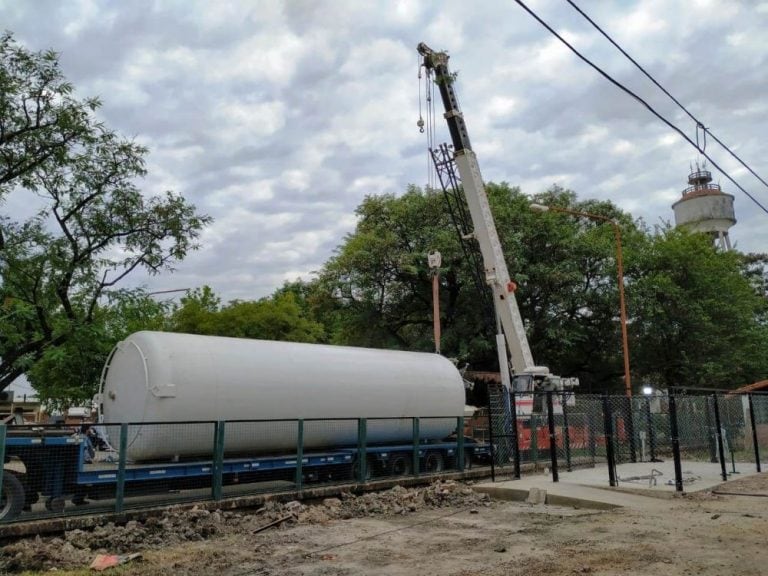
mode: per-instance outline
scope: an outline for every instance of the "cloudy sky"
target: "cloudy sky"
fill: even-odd
[[[0,23],[32,50],[53,48],[61,53],[62,68],[82,96],[99,95],[105,104],[99,113],[110,127],[150,147],[149,175],[142,185],[148,195],[172,188],[217,220],[203,235],[201,250],[187,258],[172,276],[133,278],[153,291],[209,285],[226,299],[264,297],[286,280],[311,277],[355,226],[355,208],[367,194],[403,192],[408,184],[424,185],[428,180],[425,136],[418,131],[418,60],[415,48],[420,41],[450,53],[461,103],[485,179],[520,185],[525,193],[536,193],[555,183],[575,190],[582,198],[609,199],[651,225],[673,219],[671,204],[679,197],[697,153],[635,102],[584,65],[514,2],[467,1],[190,1],[0,0]],[[767,113],[768,2],[745,0],[580,1],[580,5],[722,140],[768,180]],[[694,125],[563,0],[530,0],[529,5],[572,43],[695,138]],[[715,177],[734,197],[738,222],[730,235],[740,250],[768,252],[768,217],[717,173]],[[710,141],[707,151],[766,206],[768,190]],[[3,207],[21,216],[27,202],[16,192]],[[448,137],[440,120],[441,140]]]

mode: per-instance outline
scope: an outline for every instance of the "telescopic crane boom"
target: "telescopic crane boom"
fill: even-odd
[[[514,293],[515,284],[511,281],[475,153],[472,149],[468,132],[453,84],[454,78],[449,69],[447,53],[434,51],[424,43],[420,43],[417,48],[422,57],[425,69],[432,74],[439,89],[445,110],[444,117],[447,122],[453,146],[453,161],[457,167],[473,227],[470,235],[477,240],[482,256],[485,279],[492,291],[495,312],[503,330],[514,373],[515,389],[521,392],[532,392],[536,389],[562,389],[563,383],[572,386],[578,383],[570,379],[562,383],[560,378],[550,376],[548,368],[535,365]],[[444,188],[446,187],[445,178],[440,174],[446,160],[441,161],[433,149],[432,153]],[[507,365],[506,354],[499,353],[503,382],[509,382],[504,373]],[[457,186],[455,177],[446,178]],[[444,156],[447,149],[443,148]]]
[[[454,158],[460,174],[466,200],[474,227],[473,234],[479,245],[484,265],[485,278],[494,295],[494,307],[503,327],[514,371],[520,373],[532,371],[534,363],[514,293],[514,285],[511,281],[483,182],[476,156],[471,147],[469,136],[453,85],[453,78],[448,69],[448,55],[444,52],[435,52],[422,42],[417,49],[424,59],[424,66],[433,72],[445,109],[445,114],[454,150]]]

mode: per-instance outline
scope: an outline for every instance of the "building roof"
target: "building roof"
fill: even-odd
[[[737,393],[741,393],[761,391],[768,391],[768,380],[762,380],[749,385],[743,386],[732,391],[732,392]]]

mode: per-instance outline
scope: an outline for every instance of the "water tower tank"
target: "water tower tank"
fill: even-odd
[[[688,182],[689,186],[683,191],[682,198],[673,204],[676,226],[684,226],[693,231],[710,234],[715,242],[723,249],[729,250],[731,246],[728,231],[736,222],[733,204],[734,196],[722,192],[719,184],[713,184],[710,171],[697,169],[689,175]]]

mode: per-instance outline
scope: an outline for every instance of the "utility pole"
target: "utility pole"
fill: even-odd
[[[441,253],[435,250],[428,254],[428,263],[432,280],[433,317],[433,323],[435,347],[435,351],[438,355],[441,350],[441,329],[439,299],[439,269],[441,265]]]

